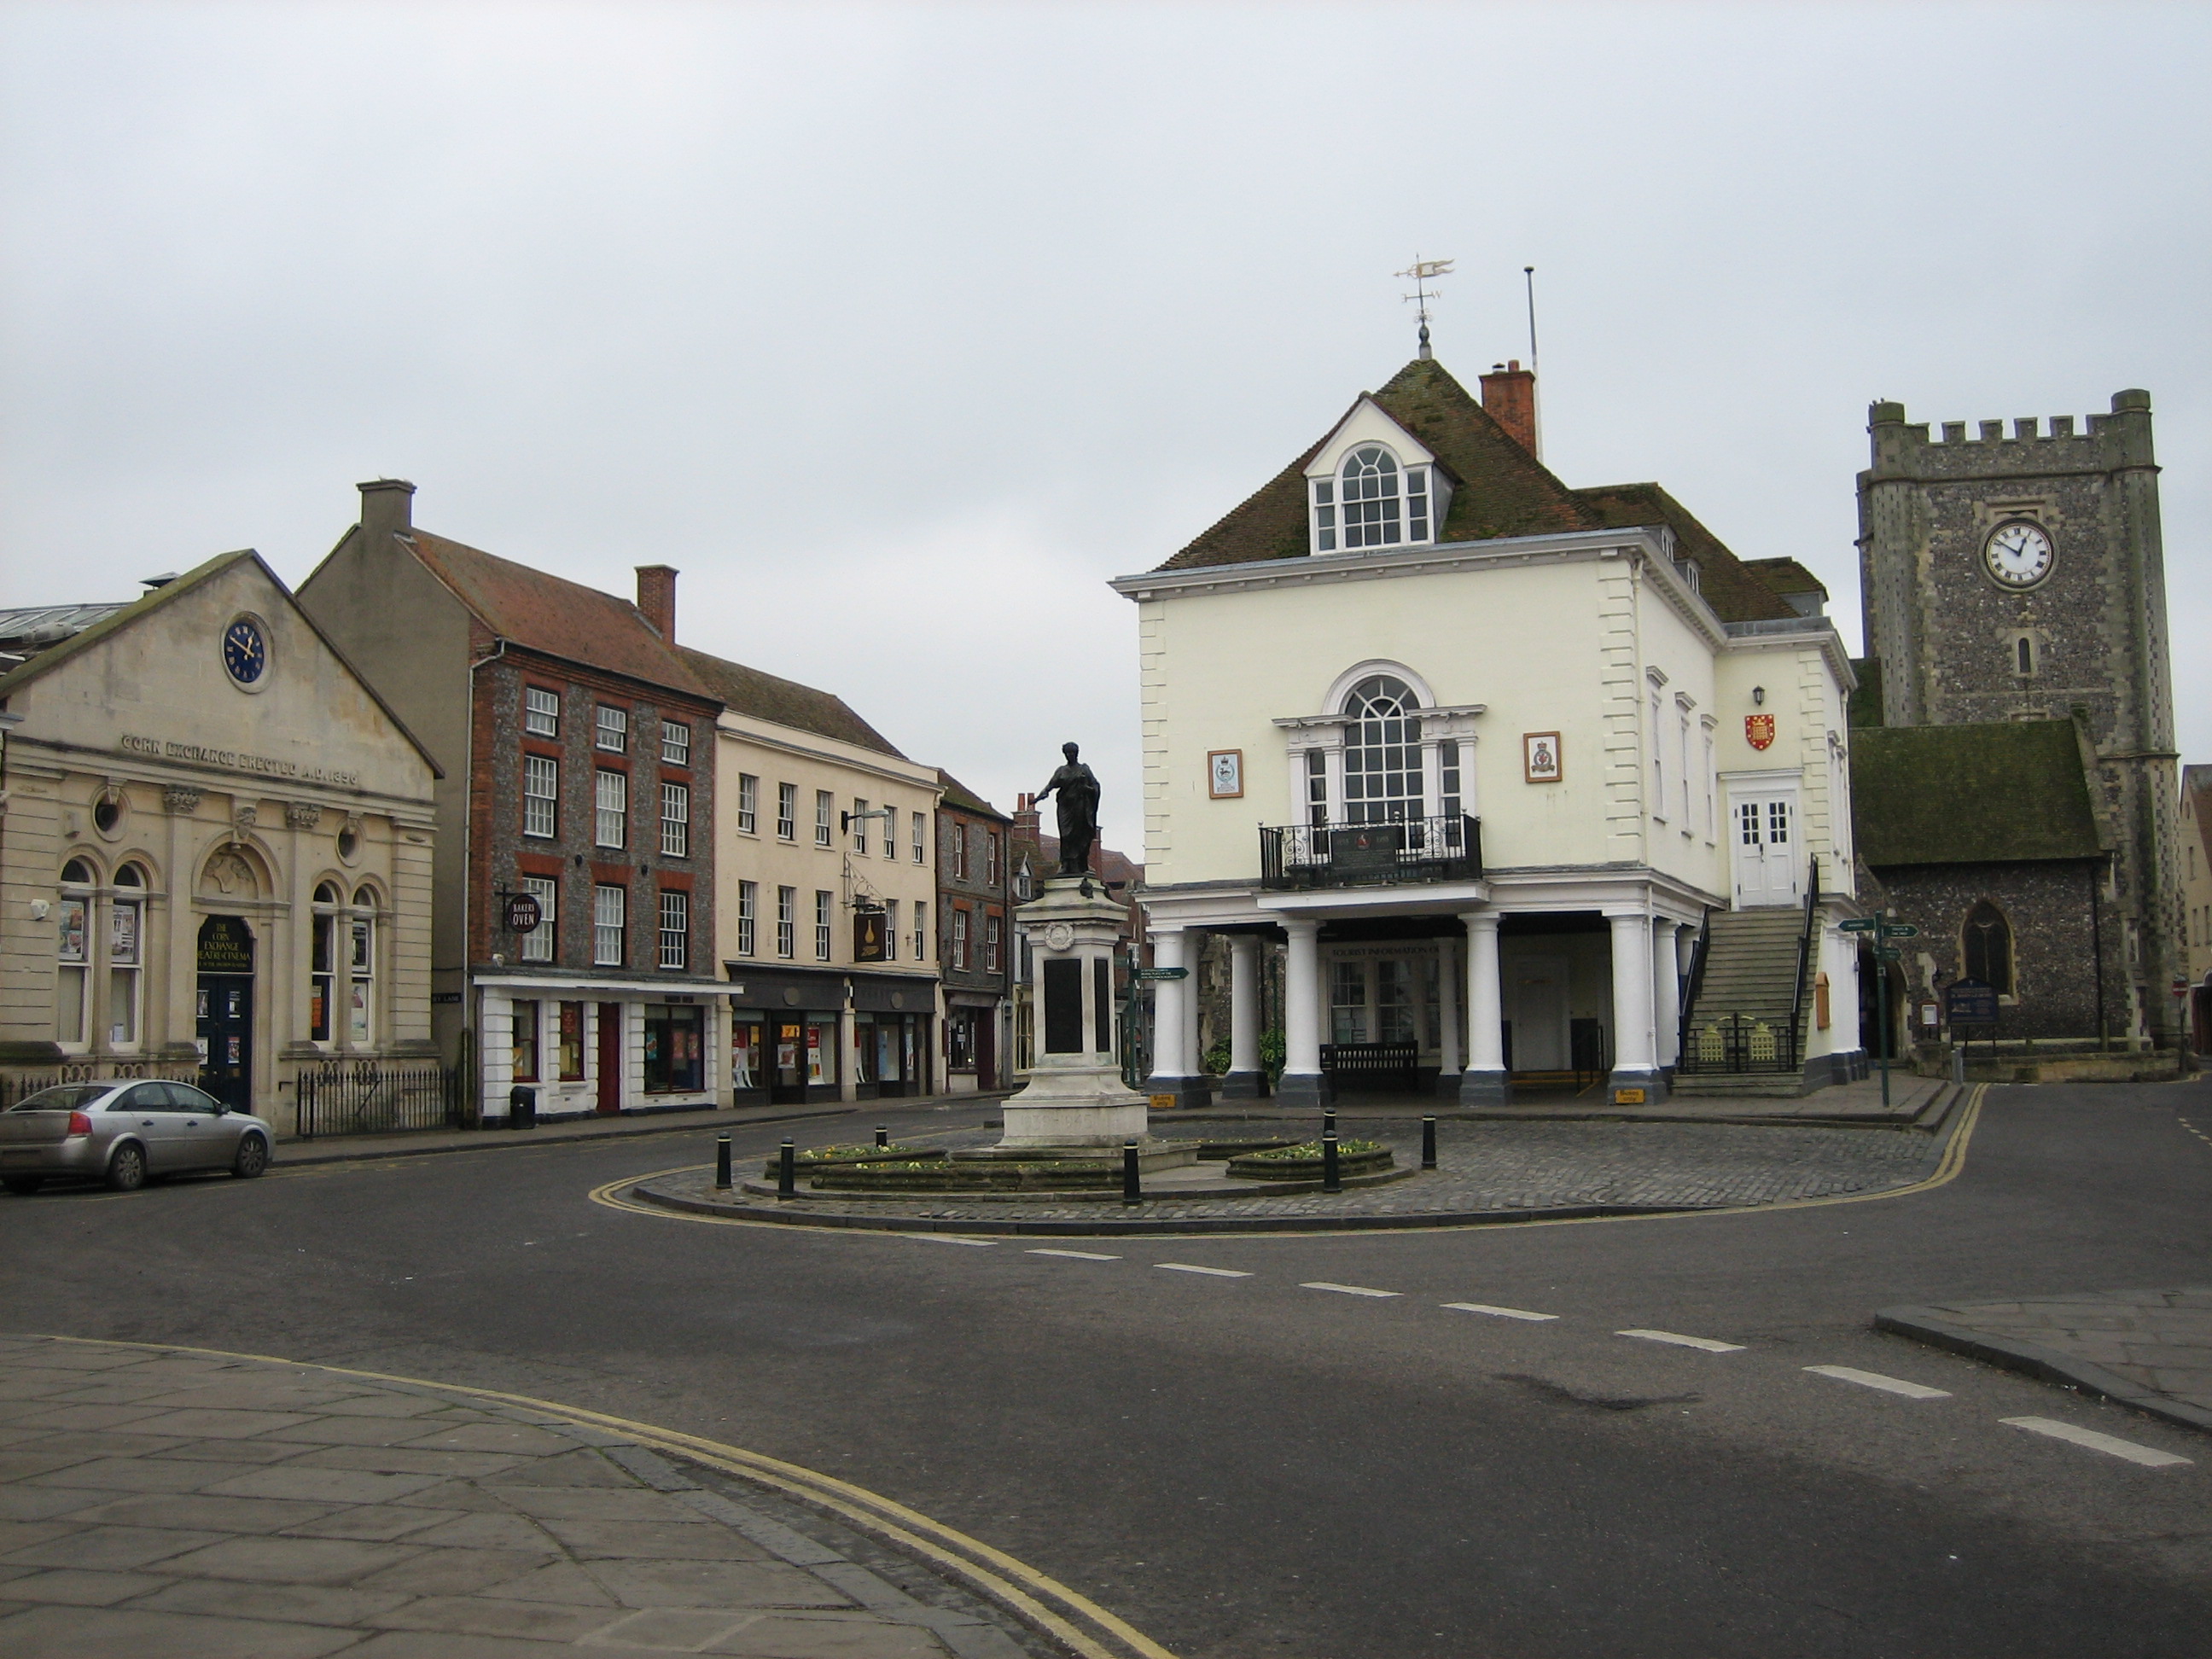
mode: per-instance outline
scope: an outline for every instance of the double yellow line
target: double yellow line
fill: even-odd
[[[864,1531],[928,1559],[981,1594],[1022,1615],[1087,1659],[1174,1659],[1174,1656],[1122,1620],[1050,1576],[982,1541],[866,1488],[764,1455],[677,1431],[536,1397],[270,1356],[167,1344],[128,1342],[58,1336],[46,1339],[93,1347],[123,1348],[283,1364],[370,1382],[392,1383],[526,1408],[547,1418],[617,1434],[635,1443],[781,1491],[841,1517]]]

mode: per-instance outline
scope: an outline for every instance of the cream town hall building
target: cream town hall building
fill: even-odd
[[[1229,1097],[1263,1091],[1259,956],[1269,942],[1284,947],[1281,1097],[1310,1103],[1355,1083],[1426,1088],[1478,1105],[1543,1088],[1609,1089],[1617,1101],[1656,1103],[1673,1087],[1816,1087],[1861,1071],[1856,943],[1836,925],[1852,914],[1846,703],[1854,673],[1828,618],[1770,586],[1656,484],[1570,489],[1537,459],[1533,376],[1515,365],[1483,376],[1480,402],[1425,355],[1352,407],[1282,472],[1158,569],[1112,584],[1139,609],[1146,821],[1146,908],[1158,966],[1194,963],[1203,934],[1226,934],[1232,960]],[[1159,983],[1151,1091],[1189,1102],[1204,1097],[1190,981]]]

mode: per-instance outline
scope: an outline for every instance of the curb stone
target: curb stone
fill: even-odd
[[[1978,1331],[1943,1317],[1940,1310],[1923,1306],[1905,1305],[1878,1310],[1872,1318],[1874,1328],[2104,1399],[2172,1425],[2203,1431],[2212,1431],[2212,1412],[2178,1401],[2118,1376],[2092,1363],[2037,1344]]]

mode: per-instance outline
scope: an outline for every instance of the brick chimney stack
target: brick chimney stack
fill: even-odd
[[[659,630],[665,641],[675,642],[675,605],[678,568],[663,564],[636,567],[636,606]]]
[[[1540,456],[1535,404],[1535,381],[1533,371],[1524,370],[1517,360],[1511,360],[1480,377],[1481,400],[1485,409],[1503,428],[1533,455]]]
[[[413,483],[402,480],[382,478],[358,484],[361,499],[361,526],[365,535],[372,539],[408,534],[411,530],[411,498],[416,489]]]
[[[1021,793],[1017,796],[1016,811],[1012,814],[1012,841],[1037,844],[1041,842],[1040,817],[1036,804],[1036,797],[1032,793]]]

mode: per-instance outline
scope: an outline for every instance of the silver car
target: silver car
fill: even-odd
[[[261,1176],[270,1161],[274,1133],[265,1120],[232,1109],[192,1085],[176,1082],[114,1079],[53,1086],[27,1097],[0,1115],[0,1186],[18,1195],[34,1193],[50,1179],[100,1180],[116,1190],[135,1190],[152,1176],[221,1168],[245,1179]]]

